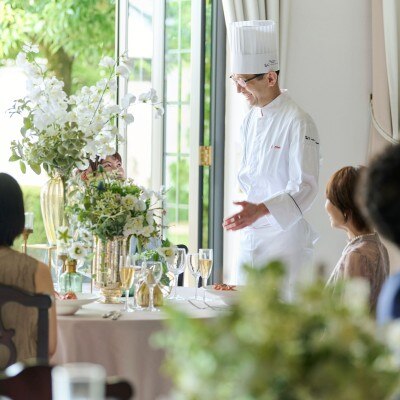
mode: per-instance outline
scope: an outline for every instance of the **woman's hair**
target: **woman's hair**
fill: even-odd
[[[25,221],[23,197],[21,189],[17,181],[9,175],[5,173],[0,173],[0,246],[12,246],[15,238],[23,232]]]
[[[387,148],[371,162],[366,174],[362,189],[362,202],[372,222],[381,234],[393,242],[400,246],[400,208],[399,204],[400,196],[400,145],[395,145]]]
[[[327,184],[326,189],[326,198],[336,207],[342,212],[346,222],[350,220],[353,223],[357,230],[364,231],[370,229],[369,224],[362,214],[362,212],[357,204],[356,193],[358,182],[365,168],[366,167],[357,167],[347,166],[342,168],[333,174]]]

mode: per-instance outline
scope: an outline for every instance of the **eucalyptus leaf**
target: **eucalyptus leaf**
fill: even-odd
[[[25,174],[26,172],[26,166],[24,162],[22,161],[20,161],[20,168],[22,173]]]

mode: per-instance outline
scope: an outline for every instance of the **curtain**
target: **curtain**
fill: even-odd
[[[369,150],[369,157],[372,157],[390,143],[394,144],[399,142],[399,99],[400,92],[399,87],[399,76],[400,10],[400,6],[397,0],[372,0],[372,92],[370,105],[371,109],[371,130]]]

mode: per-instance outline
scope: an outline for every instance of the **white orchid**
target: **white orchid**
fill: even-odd
[[[122,142],[122,138],[115,126],[115,119],[120,118],[127,124],[134,123],[134,116],[128,109],[137,102],[146,102],[157,108],[157,115],[160,106],[155,104],[158,98],[154,89],[139,96],[144,101],[140,101],[132,94],[127,94],[121,101],[121,105],[116,104],[114,93],[117,83],[117,76],[129,77],[129,59],[126,54],[116,60],[106,56],[100,61],[100,65],[111,70],[108,79],[102,78],[93,86],[84,86],[75,94],[68,97],[63,89],[64,84],[55,77],[46,75],[46,66],[33,59],[38,49],[37,45],[27,44],[17,57],[17,65],[24,70],[27,76],[27,97],[15,101],[11,114],[18,114],[23,117],[24,125],[21,131],[22,139],[13,141],[11,145],[12,155],[10,161],[20,161],[22,171],[27,163],[35,172],[40,173],[42,167],[51,175],[59,174],[65,176],[70,176],[73,169],[85,165],[82,160],[90,159],[94,161],[99,157],[105,157],[110,154],[114,154],[117,140]]]

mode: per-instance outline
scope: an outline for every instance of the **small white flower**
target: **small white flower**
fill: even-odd
[[[154,103],[158,101],[158,98],[155,89],[151,88],[148,92],[140,94],[139,98],[139,102],[147,103],[148,102]]]
[[[116,69],[116,74],[117,76],[121,76],[127,79],[129,78],[129,69],[126,67],[122,65],[119,65]]]
[[[146,237],[150,237],[150,235],[154,232],[154,228],[153,226],[148,225],[144,227],[143,226],[141,233],[142,235]]]
[[[82,242],[74,242],[71,246],[68,252],[69,257],[73,259],[80,260],[84,260],[87,254],[87,252],[86,248]]]
[[[161,106],[156,106],[155,108],[156,114],[155,112],[155,117],[156,119],[161,118],[164,114],[164,108]]]
[[[35,44],[35,45],[31,43],[28,43],[23,46],[23,51],[27,53],[31,53],[30,52],[34,53],[38,53],[39,51],[39,46]]]
[[[130,124],[134,122],[134,117],[133,115],[129,113],[126,113],[122,115],[122,119],[126,122],[125,123],[129,125]]]
[[[143,200],[139,199],[139,201],[138,199],[135,205],[135,209],[138,211],[145,211],[146,209],[146,204]]]
[[[128,210],[132,210],[134,209],[137,202],[137,198],[135,196],[131,195],[126,195],[126,196],[122,198],[121,202],[122,206]]]
[[[162,247],[158,249],[157,250],[158,254],[161,256],[169,263],[173,262],[173,260],[175,256],[176,247],[175,246],[172,246],[168,247]]]
[[[106,56],[102,58],[99,64],[99,66],[100,66],[108,68],[113,67],[115,64],[115,60],[112,58],[108,56]]]
[[[136,101],[136,97],[132,94],[131,93],[127,93],[122,99],[121,102],[121,106],[125,109],[129,107],[130,105]]]

